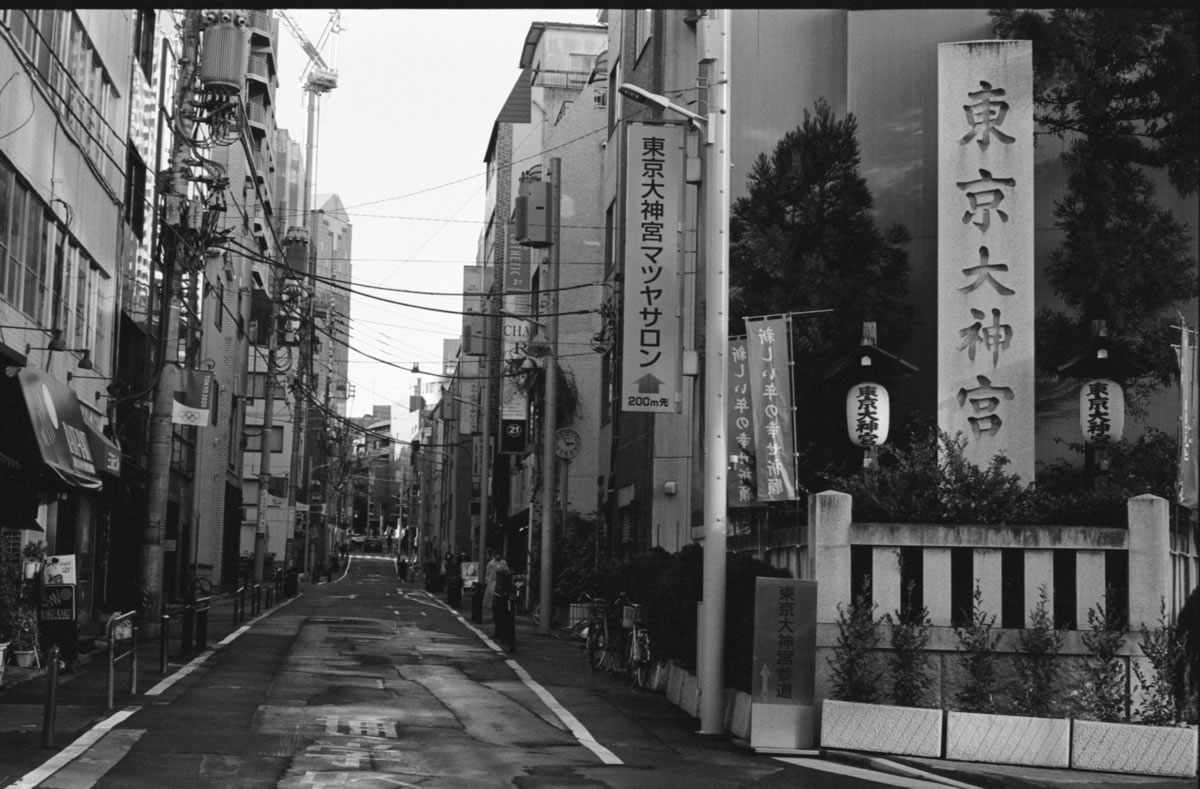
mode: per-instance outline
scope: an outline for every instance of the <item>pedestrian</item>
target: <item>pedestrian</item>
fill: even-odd
[[[504,559],[497,556],[492,579],[493,638],[509,651],[515,651],[515,617],[513,603],[513,583],[512,574]]]
[[[494,592],[494,587],[495,573],[499,562],[504,562],[497,551],[489,551],[489,560],[486,566],[484,580],[485,588],[482,602],[484,610],[491,608]]]
[[[386,549],[389,555],[393,552],[393,536],[391,531],[389,530],[386,536]]]

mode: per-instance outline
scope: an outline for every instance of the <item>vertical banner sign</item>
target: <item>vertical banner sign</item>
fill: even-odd
[[[755,451],[753,409],[751,405],[750,380],[747,352],[747,337],[742,336],[729,338],[728,366],[727,431],[729,473],[727,477],[727,504],[728,508],[756,506]]]
[[[184,369],[180,371],[180,383],[183,388],[175,392],[172,407],[172,423],[202,427],[210,425],[213,421],[211,412],[214,376],[211,372]]]
[[[509,238],[506,258],[504,262],[504,282],[503,289],[505,293],[528,292],[532,291],[531,266],[531,248],[518,244],[516,222],[510,222],[508,226]]]
[[[938,45],[938,426],[952,435],[960,434],[967,439],[966,458],[982,468],[1002,451],[1026,485],[1034,479],[1034,268],[1032,50],[1030,41],[988,40]]]
[[[815,706],[817,581],[758,577],[755,584],[754,634],[751,685],[752,720],[751,731],[751,747],[757,750],[789,750],[812,747]]]
[[[790,358],[790,319],[786,317],[746,318],[748,362],[757,475],[757,501],[782,501],[796,499],[795,472],[795,445]]]
[[[461,399],[455,404],[458,415],[458,434],[461,436],[477,434],[480,429],[480,409],[477,405],[480,401],[480,383],[481,366],[478,360],[468,357],[462,360],[461,365],[463,373],[462,377],[458,382],[458,392],[455,396]]]
[[[1197,373],[1197,348],[1191,341],[1192,332],[1182,320],[1182,336],[1179,350],[1181,410],[1180,414],[1181,430],[1179,443],[1178,484],[1178,504],[1193,510],[1197,508],[1200,483],[1198,477],[1197,446],[1198,433],[1197,402],[1200,397],[1200,380]]]
[[[463,266],[463,340],[464,344],[463,353],[468,356],[476,356],[485,354],[484,339],[483,294],[483,266]]]
[[[624,328],[621,376],[621,409],[632,412],[671,413],[680,410],[682,381],[679,261],[679,224],[683,199],[684,129],[678,125],[629,124],[628,129],[626,185],[623,312]]]
[[[505,312],[510,314],[502,317],[502,350],[504,363],[501,368],[505,376],[501,379],[500,392],[501,442],[499,451],[503,454],[523,454],[527,452],[528,438],[528,398],[518,386],[517,378],[512,374],[527,357],[528,346],[532,337],[533,322],[513,316],[529,314],[530,299],[527,293],[504,296]]]

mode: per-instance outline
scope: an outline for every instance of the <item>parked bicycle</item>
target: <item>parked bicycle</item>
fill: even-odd
[[[624,672],[627,653],[627,632],[620,626],[619,618],[627,601],[623,592],[614,603],[609,604],[602,598],[591,599],[588,629],[586,640],[586,648],[590,666],[595,670],[603,669],[616,673]]]
[[[642,605],[629,604],[624,607],[623,623],[629,630],[627,638],[628,647],[625,668],[627,678],[634,687],[645,688],[649,686],[652,666],[653,667],[649,633],[645,626],[642,614]]]

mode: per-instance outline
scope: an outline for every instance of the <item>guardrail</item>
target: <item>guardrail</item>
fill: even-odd
[[[106,626],[107,644],[107,709],[112,710],[114,706],[115,684],[115,663],[128,658],[130,662],[130,693],[135,696],[137,692],[137,639],[138,629],[134,619],[137,611],[132,611],[122,614],[117,614],[110,618]],[[118,653],[118,642],[126,642],[129,648],[124,652]]]

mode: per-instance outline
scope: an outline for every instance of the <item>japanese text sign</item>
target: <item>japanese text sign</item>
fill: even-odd
[[[780,501],[796,499],[795,446],[791,362],[790,319],[786,317],[746,318],[747,336],[746,345],[756,450],[757,490],[759,501]]]
[[[665,413],[679,411],[681,404],[681,337],[679,262],[679,235],[684,183],[684,130],[678,125],[633,124],[629,124],[627,147],[623,309],[624,327],[621,378],[621,409],[626,411]]]
[[[755,462],[754,412],[751,403],[749,365],[747,353],[747,338],[743,336],[729,338],[727,394],[727,420],[726,429],[729,470],[727,477],[727,504],[729,508],[753,506],[757,505]]]
[[[1032,47],[1029,41],[990,40],[941,44],[938,49],[938,425],[950,435],[960,434],[966,439],[965,456],[974,464],[984,468],[1001,451],[1011,460],[1010,469],[1028,483],[1034,476],[1034,268]]]

